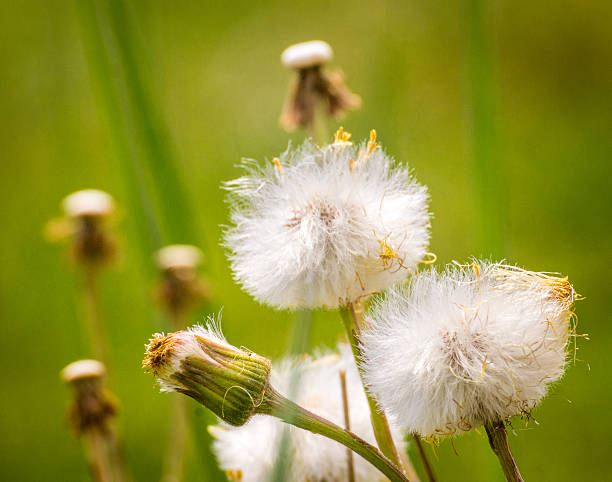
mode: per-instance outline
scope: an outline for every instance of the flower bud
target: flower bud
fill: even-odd
[[[239,349],[229,344],[218,331],[211,327],[194,326],[187,330],[175,332],[168,335],[155,334],[147,346],[143,366],[155,375],[163,391],[175,391],[189,396],[208,408],[221,419],[230,425],[241,426],[249,420],[263,401],[269,382],[271,362],[265,358],[243,349]]]

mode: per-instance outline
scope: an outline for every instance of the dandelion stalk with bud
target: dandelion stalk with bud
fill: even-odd
[[[189,330],[166,335],[155,335],[147,347],[147,352],[143,365],[155,374],[163,390],[179,392],[192,398],[208,408],[227,424],[240,427],[257,414],[269,415],[302,429],[330,438],[348,447],[373,465],[393,482],[408,480],[402,472],[377,449],[358,436],[311,412],[285,398],[272,386],[270,378],[272,366],[270,361],[254,353],[232,346],[213,328],[194,327]]]
[[[398,286],[388,291],[384,298],[379,299],[368,319],[368,328],[361,338],[366,382],[380,403],[407,431],[434,438],[454,435],[484,425],[492,448],[498,457],[507,480],[517,482],[522,480],[508,444],[505,425],[509,418],[517,415],[529,417],[532,409],[546,394],[549,386],[563,375],[567,357],[568,342],[575,333],[572,319],[575,291],[567,279],[528,271],[496,263],[476,261],[468,266],[449,266],[442,274],[432,269],[412,277],[409,286]]]
[[[115,211],[115,205],[112,197],[106,192],[94,189],[85,189],[73,193],[64,198],[62,205],[64,212],[64,216],[50,221],[46,227],[46,235],[51,241],[66,240],[70,243],[70,252],[72,260],[83,270],[83,295],[87,327],[92,353],[94,357],[104,361],[108,366],[108,358],[103,327],[100,319],[96,285],[97,275],[100,268],[114,260],[117,252],[117,243],[110,230],[111,219]]]

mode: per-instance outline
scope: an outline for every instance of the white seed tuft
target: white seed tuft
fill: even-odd
[[[414,179],[407,168],[396,163],[377,146],[374,133],[369,143],[356,146],[348,142],[345,134],[343,141],[321,148],[308,141],[296,150],[287,150],[281,157],[265,167],[259,167],[253,163],[246,164],[247,175],[226,184],[233,206],[231,217],[233,225],[225,234],[225,244],[231,251],[230,259],[235,279],[257,300],[279,308],[304,308],[333,307],[386,288],[407,276],[427,255],[430,221],[427,190]]]
[[[114,209],[114,202],[112,197],[107,193],[103,191],[95,189],[86,189],[72,193],[64,198],[62,202],[62,206],[66,215],[70,217],[91,216],[106,216],[111,214]]]
[[[465,266],[450,266],[441,274],[432,269],[416,275],[407,286],[395,287],[379,300],[367,319],[368,329],[362,336],[366,381],[386,412],[392,414],[406,430],[426,436],[449,435],[521,414],[527,414],[546,394],[549,384],[559,379],[564,371],[568,340],[572,330],[571,313],[575,293],[566,278],[559,278],[499,264],[480,262]]]
[[[331,46],[323,41],[308,41],[289,46],[281,53],[281,61],[285,67],[299,69],[306,68],[324,64],[331,60],[333,54]]]

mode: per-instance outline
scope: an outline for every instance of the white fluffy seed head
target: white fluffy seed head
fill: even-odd
[[[71,383],[85,379],[101,379],[105,374],[105,367],[103,363],[96,360],[85,359],[76,361],[68,365],[62,370],[60,375],[63,381],[67,383]]]
[[[286,67],[300,69],[311,67],[324,64],[330,61],[333,56],[333,52],[331,46],[327,43],[323,41],[308,41],[289,46],[281,53],[281,61]]]
[[[245,165],[248,174],[226,184],[233,207],[231,217],[233,225],[226,233],[226,245],[231,251],[230,259],[235,279],[259,301],[282,308],[336,306],[383,289],[404,278],[427,256],[430,222],[427,190],[414,179],[407,168],[395,162],[376,145],[374,130],[370,142],[355,146],[345,140],[321,148],[308,141],[297,149],[289,149],[278,159],[262,168],[253,163]]]
[[[95,189],[85,189],[69,194],[62,202],[62,206],[65,212],[68,217],[93,216],[109,216],[114,210],[114,202],[112,197],[107,193],[103,191]]]
[[[368,317],[369,330],[363,334],[364,365],[368,385],[386,411],[396,417],[405,429],[425,436],[448,435],[469,430],[489,421],[504,420],[515,415],[526,414],[545,396],[548,385],[562,377],[566,360],[568,339],[572,332],[571,316],[575,292],[567,279],[522,270],[518,268],[485,262],[476,262],[466,266],[450,266],[441,274],[432,269],[415,275],[408,286],[395,287],[379,300]]]
[[[290,431],[290,459],[288,480],[306,480],[314,482],[338,482],[347,480],[346,448],[334,441],[287,425],[276,418],[264,415],[256,415],[243,427],[230,427],[224,424],[209,428],[215,439],[213,447],[221,467],[228,472],[241,475],[241,482],[264,482],[270,480],[284,429]],[[341,355],[333,354],[323,355],[315,359],[305,359],[298,361],[286,360],[275,365],[272,371],[271,383],[279,392],[289,395],[291,385],[297,385],[297,393],[291,393],[291,398],[305,408],[341,426],[345,426],[339,370],[345,370],[349,407],[351,430],[370,443],[375,444],[366,397],[349,347],[341,346]],[[355,453],[354,462],[356,480],[364,482],[381,480],[380,472]],[[402,438],[395,433],[397,443]]]

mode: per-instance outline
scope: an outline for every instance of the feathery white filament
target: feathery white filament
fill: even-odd
[[[249,164],[247,175],[226,184],[233,206],[231,217],[233,225],[226,233],[226,245],[231,251],[230,257],[235,279],[259,301],[281,308],[304,307],[308,308],[333,307],[386,288],[405,277],[427,255],[430,221],[427,190],[414,179],[407,168],[398,165],[381,150],[341,143],[320,148],[308,141],[298,149],[286,151],[276,163],[263,167]]]
[[[335,441],[285,424],[276,418],[264,415],[256,415],[243,427],[231,427],[224,424],[210,428],[216,439],[213,446],[221,467],[225,470],[241,473],[243,482],[262,482],[270,480],[283,430],[290,430],[290,474],[288,480],[307,480],[313,482],[338,482],[347,480],[346,448]],[[293,376],[299,376],[298,392],[291,396],[299,405],[343,427],[344,417],[339,371],[345,369],[349,405],[351,431],[375,445],[367,402],[350,349],[343,346],[340,355],[330,354],[314,359],[281,362],[273,367],[271,384],[281,392],[288,394]],[[381,480],[380,472],[359,456],[354,455],[355,479],[362,482]]]
[[[367,323],[370,327],[362,336],[366,382],[386,412],[392,414],[406,431],[419,433],[424,436],[453,434],[459,431],[467,431],[488,421],[496,421],[527,412],[536,405],[546,393],[548,385],[563,376],[574,292],[567,280],[502,265],[485,262],[466,266],[450,266],[441,275],[433,269],[419,274],[412,279],[409,286],[400,286],[388,291],[372,310]]]

